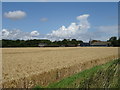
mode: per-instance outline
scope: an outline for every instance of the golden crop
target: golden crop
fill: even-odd
[[[112,60],[116,58],[118,58],[118,48],[116,47],[56,47],[58,48],[53,47],[55,48],[3,48],[2,51],[2,63],[3,67],[2,69],[3,83],[4,83],[3,87],[32,87],[39,83],[40,84],[45,85],[49,83],[60,79],[67,76],[71,76],[69,75],[72,74],[91,67],[100,64],[102,64],[110,60]],[[26,84],[25,86],[21,86],[24,84],[21,82],[25,82]],[[58,68],[59,70],[61,72],[58,72]],[[56,74],[54,73],[57,73],[57,76],[55,76]],[[56,70],[57,70],[57,72],[53,71]],[[16,80],[18,80],[18,81],[14,81]]]

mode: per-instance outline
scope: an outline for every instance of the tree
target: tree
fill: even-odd
[[[120,38],[119,36],[118,42],[118,46],[120,46]]]
[[[82,41],[74,39],[70,40],[71,39],[65,39],[61,41],[56,41],[52,42],[52,41],[46,39],[46,40],[37,39],[31,40],[7,40],[3,39],[2,42],[2,47],[38,47],[39,43],[45,43],[45,46],[48,47],[52,47],[56,46],[54,47],[63,46],[67,46],[65,47],[72,46],[76,46],[82,42]]]
[[[111,42],[112,46],[118,46],[118,42],[117,37],[112,37],[107,41]]]
[[[115,37],[112,37],[108,40],[111,41],[116,41],[117,39],[117,37],[113,36]]]

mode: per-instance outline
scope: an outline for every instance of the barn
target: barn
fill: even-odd
[[[94,42],[89,45],[92,46],[105,46],[106,47],[111,46],[111,43],[106,41],[100,41],[98,42]]]
[[[40,47],[44,47],[48,44],[44,43],[39,43],[38,46]]]
[[[81,43],[80,46],[84,47],[82,46],[87,47],[85,46],[89,47],[87,46],[95,47],[93,46],[103,47],[107,47],[111,46],[111,42],[104,41],[96,40],[92,40],[94,41],[89,41],[89,43]]]
[[[86,47],[90,46],[90,43],[84,42],[82,43],[80,43],[81,48],[82,47]]]

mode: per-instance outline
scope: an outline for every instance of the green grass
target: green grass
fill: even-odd
[[[120,59],[116,60],[114,60],[102,65],[96,66],[90,69],[85,70],[79,73],[73,75],[69,77],[65,78],[62,80],[58,82],[52,83],[45,87],[40,87],[43,88],[120,88],[120,79],[119,74],[120,76],[120,69],[119,71],[118,67],[120,63]]]

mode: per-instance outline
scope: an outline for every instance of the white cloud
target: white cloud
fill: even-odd
[[[118,27],[117,25],[109,26],[102,26],[94,27],[95,30],[93,31],[87,30],[89,31],[84,32],[81,30],[77,28],[79,28],[77,24],[76,26],[76,23],[71,23],[71,25],[70,26],[66,28],[67,27],[63,26],[56,31],[52,31],[52,33],[45,35],[41,34],[40,35],[38,31],[26,32],[24,32],[18,29],[8,30],[9,29],[4,29],[1,31],[0,32],[0,40],[1,38],[4,39],[21,39],[25,40],[30,39],[49,39],[53,41],[56,40],[63,40],[64,38],[69,39],[73,39],[73,38],[85,41],[89,41],[90,39],[91,37],[91,39],[102,40],[107,40],[111,37],[114,36],[118,36]]]
[[[32,39],[40,39],[38,37],[40,36],[38,31],[26,32],[24,32],[18,29],[9,30],[5,29],[4,29],[0,31],[2,35],[1,35],[0,39],[19,39],[23,40]]]
[[[3,37],[4,36],[8,36],[9,35],[9,31],[7,29],[3,29],[2,32]]]
[[[99,26],[95,27],[93,26],[94,31],[92,30],[88,30],[92,27],[89,26],[91,26],[89,22],[88,21],[88,17],[91,15],[87,14],[82,15],[78,16],[75,18],[80,22],[76,23],[72,23],[67,27],[63,26],[58,29],[59,30],[54,30],[46,36],[47,38],[54,41],[55,40],[71,39],[77,39],[85,41],[89,41],[91,37],[93,39],[103,40],[107,40],[111,37],[114,36],[118,36],[118,27],[117,25],[107,26]]]
[[[37,31],[33,31],[29,34],[32,36],[39,36],[39,32]]]
[[[98,26],[96,27],[92,26],[94,30],[93,32],[93,30],[89,30],[91,27],[90,22],[89,24],[88,19],[90,15],[88,14],[83,14],[85,15],[81,15],[75,18],[79,21],[76,23],[77,22],[72,22],[68,27],[64,26],[64,25],[59,28],[60,29],[54,30],[52,32],[45,35],[41,34],[37,31],[27,32],[22,32],[22,31],[18,29],[12,30],[4,29],[1,31],[2,35],[0,35],[1,37],[0,38],[7,39],[25,39],[23,40],[32,39],[41,39],[43,38],[48,39],[53,41],[56,40],[71,39],[76,39],[85,41],[89,41],[90,39],[91,37],[91,39],[106,40],[113,36],[118,36],[118,27],[117,25],[107,26]]]
[[[80,21],[79,24],[81,25],[81,29],[89,29],[90,27],[90,23],[88,21],[88,17],[91,15],[87,14],[83,14],[85,15],[76,16],[78,17],[76,19]]]
[[[88,14],[83,14],[85,15],[81,15],[77,17],[76,17],[78,21],[79,19],[79,22],[77,23],[74,22],[72,23],[67,27],[63,26],[61,27],[57,30],[53,30],[51,33],[47,34],[47,38],[51,40],[61,40],[66,38],[67,39],[72,39],[72,38],[76,39],[80,39],[81,38],[81,34],[85,34],[88,30],[90,27],[90,25],[88,21],[88,17],[91,15]]]
[[[26,16],[26,12],[19,10],[17,11],[13,11],[5,12],[4,15],[5,17],[11,19],[15,20],[24,18]]]

